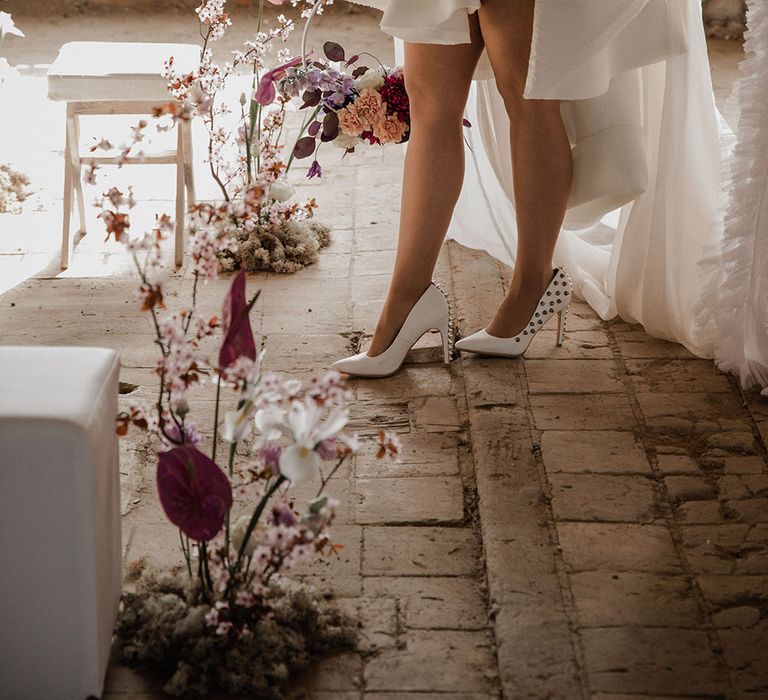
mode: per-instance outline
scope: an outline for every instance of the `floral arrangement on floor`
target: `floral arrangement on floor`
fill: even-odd
[[[330,533],[338,504],[324,492],[328,483],[358,448],[358,439],[347,432],[349,394],[339,373],[329,372],[304,386],[295,379],[264,371],[249,317],[258,293],[248,300],[244,270],[234,276],[219,316],[206,314],[197,306],[198,286],[217,277],[217,245],[197,246],[193,252],[193,281],[189,303],[173,313],[165,308],[161,266],[161,243],[174,227],[169,217],[159,215],[155,229],[137,238],[128,237],[128,215],[134,199],[113,188],[104,195],[101,216],[111,234],[132,252],[140,282],[137,295],[140,309],[151,316],[159,355],[157,400],[150,408],[133,404],[117,417],[117,434],[126,435],[131,427],[150,433],[158,445],[156,478],[159,501],[169,521],[177,527],[184,565],[178,572],[140,575],[135,591],[125,595],[116,633],[116,654],[124,663],[157,666],[171,674],[165,690],[173,695],[202,694],[214,689],[279,698],[287,682],[299,671],[331,651],[355,645],[355,626],[330,599],[288,575],[297,563],[338,552]],[[205,382],[215,384],[214,422],[207,434],[193,419],[191,389]],[[379,433],[379,457],[397,458],[400,444],[394,434]],[[292,485],[317,482],[316,496],[300,506],[292,496]],[[223,410],[225,399],[231,398],[231,409]]]
[[[21,204],[29,194],[28,188],[30,182],[27,176],[20,172],[13,170],[8,164],[0,164],[0,213],[21,213]],[[17,27],[9,13],[0,11],[0,49],[6,36],[10,35],[24,37],[23,32]],[[12,68],[4,57],[0,56],[0,90],[7,79],[17,76],[16,69]]]

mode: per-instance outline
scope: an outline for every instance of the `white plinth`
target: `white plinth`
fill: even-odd
[[[80,700],[101,694],[108,660],[113,627],[121,593],[121,549],[118,450],[115,432],[119,362],[115,352],[98,348],[0,347],[0,602],[0,697],[16,700]]]

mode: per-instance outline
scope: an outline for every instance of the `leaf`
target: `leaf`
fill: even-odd
[[[307,129],[307,133],[312,137],[316,137],[320,129],[321,125],[320,121],[313,121]]]
[[[329,112],[325,117],[323,121],[321,137],[321,142],[326,142],[331,141],[337,137],[339,133],[339,120],[338,115],[334,112]]]
[[[306,135],[297,141],[294,147],[293,154],[296,159],[302,159],[310,156],[314,152],[316,143],[315,138]]]
[[[338,62],[345,60],[345,53],[343,47],[337,43],[329,41],[324,43],[323,48],[324,53],[328,60]]]
[[[352,72],[352,77],[357,78],[365,74],[370,69],[366,66],[361,66],[357,68]]]
[[[320,103],[321,97],[321,92],[319,89],[311,91],[308,90],[303,93],[302,98],[304,101],[300,108],[303,109],[307,107],[313,107]]]

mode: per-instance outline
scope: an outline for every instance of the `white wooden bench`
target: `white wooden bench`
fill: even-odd
[[[108,155],[80,155],[80,115],[150,115],[153,108],[171,100],[162,73],[164,61],[173,55],[175,68],[182,71],[192,70],[199,62],[200,49],[197,45],[181,44],[119,42],[71,42],[63,45],[48,72],[48,93],[51,100],[66,102],[66,142],[64,156],[64,189],[61,269],[67,269],[72,251],[71,218],[76,196],[80,224],[79,233],[86,233],[85,212],[81,172],[83,161],[99,164],[117,164],[117,157]],[[191,125],[185,120],[177,130],[176,149],[126,159],[125,164],[176,164],[176,204],[175,263],[181,266],[184,247],[184,217],[187,207],[185,196],[190,204],[195,201],[192,155]]]

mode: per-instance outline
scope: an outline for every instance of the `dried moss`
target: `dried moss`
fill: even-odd
[[[320,250],[328,246],[331,239],[329,226],[310,219],[261,226],[250,232],[240,229],[234,236],[237,243],[237,251],[220,253],[220,261],[223,270],[228,271],[244,269],[250,272],[264,271],[280,273],[293,273],[316,262]]]
[[[27,176],[10,168],[10,166],[4,164],[0,164],[0,213],[19,213],[21,210],[21,203],[26,199],[29,194],[28,189],[30,182]]]
[[[212,627],[206,626],[205,617],[210,608],[200,597],[199,591],[185,576],[167,575],[160,577],[149,574],[140,579],[136,592],[125,594],[117,625],[115,649],[119,659],[126,665],[158,668],[171,676],[163,690],[173,696],[203,695],[217,689],[233,693],[250,694],[269,700],[279,700],[285,697],[287,681],[314,662],[335,651],[353,648],[356,640],[355,625],[332,600],[310,587],[295,583],[273,587],[258,617],[250,626],[250,633],[244,636],[219,636]]]

